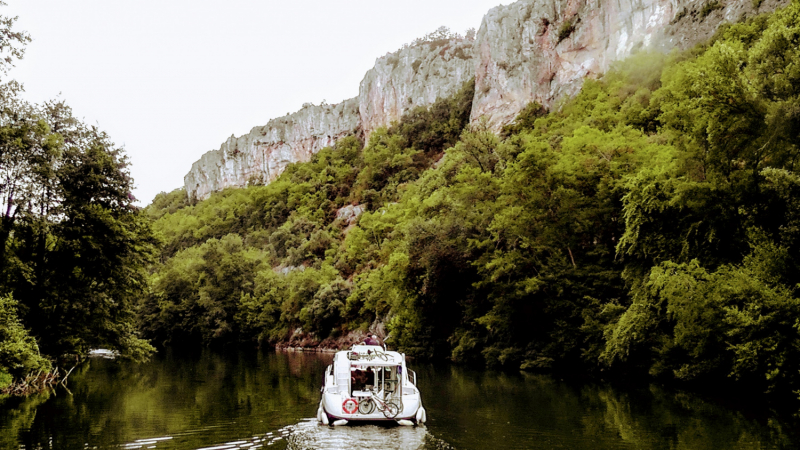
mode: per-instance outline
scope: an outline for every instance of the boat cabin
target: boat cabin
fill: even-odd
[[[403,376],[407,377],[410,383],[416,385],[416,374],[406,369],[404,355],[390,351],[385,351],[381,346],[356,345],[348,352],[338,352],[334,360],[334,364],[328,369],[335,372],[334,383],[335,389],[340,393],[355,398],[369,397],[370,392],[386,400],[403,395]]]

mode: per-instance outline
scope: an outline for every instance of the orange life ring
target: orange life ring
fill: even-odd
[[[358,401],[353,398],[349,398],[344,400],[342,407],[343,411],[348,414],[352,414],[356,412],[358,408]]]

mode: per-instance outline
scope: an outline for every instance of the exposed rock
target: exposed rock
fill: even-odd
[[[242,187],[250,184],[271,182],[291,163],[309,160],[313,154],[342,137],[361,130],[368,136],[371,131],[399,119],[404,112],[416,106],[426,106],[434,102],[437,98],[453,94],[475,73],[471,39],[451,39],[412,45],[377,59],[374,68],[368,71],[361,83],[359,97],[334,105],[314,105],[306,103],[300,111],[271,121],[265,126],[253,128],[249,134],[237,138],[232,136],[217,150],[208,152],[193,164],[191,171],[184,178],[184,186],[190,198],[205,199],[213,192],[229,187]]]
[[[358,97],[361,126],[367,135],[373,130],[400,119],[404,112],[417,106],[426,106],[432,104],[437,98],[452,95],[468,80],[474,76],[475,66],[473,58],[473,41],[468,39],[451,39],[424,43],[407,47],[377,59],[374,68],[369,70],[361,82]]]
[[[298,112],[268,122],[265,126],[253,128],[249,134],[237,138],[232,136],[217,150],[208,152],[192,165],[192,169],[184,178],[184,186],[189,196],[204,200],[213,192],[229,187],[242,187],[250,184],[271,182],[291,163],[309,160],[314,153],[327,146],[333,145],[335,141],[356,131],[358,124],[357,99],[353,98],[334,105],[306,105]]]
[[[336,214],[336,218],[344,221],[348,225],[352,225],[355,221],[365,210],[364,206],[360,205],[347,205],[337,210]]]
[[[320,339],[314,332],[306,332],[301,328],[296,328],[288,338],[276,343],[275,348],[279,350],[295,352],[326,352],[342,350],[351,348],[353,345],[363,343],[368,334],[376,334],[381,341],[391,340],[387,334],[386,327],[388,317],[376,318],[368,328],[366,332],[361,329],[349,330],[343,333],[335,333],[335,336],[330,336],[324,339]]]
[[[370,326],[369,328],[369,332],[377,335],[379,339],[384,340],[390,340],[389,332],[388,334],[386,328],[387,319],[385,318],[382,319],[376,318]]]
[[[612,63],[623,59],[640,49],[658,49],[685,48],[708,39],[722,22],[739,20],[744,14],[756,14],[752,0],[732,0],[704,10],[707,1],[671,0],[600,0],[591,3],[574,0],[524,0],[509,5],[493,8],[483,19],[476,41],[476,94],[473,102],[472,121],[485,115],[496,129],[512,121],[518,112],[533,100],[551,108],[559,99],[576,94],[587,77],[597,77],[609,69]],[[762,5],[760,10],[768,10],[789,2],[785,0],[773,0],[769,6]]]
[[[333,352],[350,348],[354,345],[363,342],[366,337],[366,333],[361,330],[353,330],[337,337],[331,337],[321,340],[312,333],[304,333],[301,329],[295,331],[288,340],[276,343],[275,348],[279,350],[297,352]]]
[[[412,107],[430,105],[438,98],[452,95],[469,79],[475,75],[476,87],[471,116],[473,121],[485,115],[495,130],[510,122],[532,100],[552,108],[562,98],[576,94],[587,77],[599,77],[614,63],[641,49],[687,48],[710,37],[722,23],[734,21],[787,4],[791,0],[763,0],[757,12],[752,0],[709,1],[705,0],[597,0],[593,2],[574,0],[523,0],[494,8],[484,17],[475,41],[460,38],[418,43],[377,59],[375,65],[362,80],[358,97],[335,105],[304,105],[300,111],[255,128],[247,136],[229,138],[219,150],[205,153],[184,178],[187,194],[203,200],[213,192],[229,187],[271,182],[291,163],[309,160],[314,153],[344,136],[361,130],[367,138],[372,130],[397,120]]]
[[[301,265],[299,266],[295,266],[292,265],[288,266],[282,266],[274,267],[273,270],[276,273],[281,274],[285,276],[292,272],[296,271],[300,271],[301,272],[305,271],[305,266]]]

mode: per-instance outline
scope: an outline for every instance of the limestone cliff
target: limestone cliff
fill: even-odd
[[[454,94],[465,81],[475,76],[476,84],[471,119],[475,121],[485,116],[496,130],[513,120],[519,111],[533,100],[551,108],[564,97],[578,93],[586,77],[598,77],[614,63],[642,49],[686,48],[709,38],[721,23],[735,21],[745,16],[775,9],[791,0],[762,0],[757,8],[751,0],[524,0],[489,10],[483,20],[475,40],[449,37],[423,40],[377,59],[375,65],[362,79],[358,97],[335,105],[307,105],[297,112],[255,128],[247,136],[229,138],[219,150],[205,153],[184,178],[185,187],[190,196],[202,199],[225,187],[246,185],[253,180],[268,182],[276,178],[290,163],[307,160],[316,152],[348,134],[358,133],[365,137],[377,127],[388,125],[412,107],[429,105],[438,98]]]
[[[249,134],[239,137],[231,136],[219,149],[205,153],[184,178],[184,187],[189,195],[198,199],[205,199],[213,192],[229,187],[242,187],[253,181],[268,182],[274,180],[290,163],[309,160],[312,155],[345,135],[361,132],[367,137],[371,131],[399,119],[404,112],[416,106],[430,105],[439,97],[451,95],[459,89],[465,81],[473,77],[474,69],[471,39],[455,38],[417,43],[377,59],[374,68],[368,71],[360,85],[359,96],[336,105],[306,105],[296,113],[272,120],[265,126],[253,128]]]
[[[473,103],[472,120],[486,116],[495,129],[512,121],[518,112],[532,100],[549,107],[560,99],[578,93],[586,77],[598,77],[614,63],[641,49],[668,50],[675,47],[685,48],[709,38],[721,23],[757,13],[751,0],[708,1],[704,0],[597,0],[592,2],[575,0],[524,0],[509,5],[493,8],[483,19],[476,41],[476,93]],[[760,3],[761,11],[771,10],[788,1],[774,0]]]
[[[468,39],[443,39],[410,46],[377,59],[374,68],[368,71],[361,83],[358,97],[361,125],[366,134],[379,127],[387,125],[401,117],[404,112],[416,106],[432,104],[437,98],[449,96],[457,91],[465,82],[474,76],[473,41]]]
[[[270,121],[264,126],[253,128],[249,134],[237,138],[232,136],[217,150],[209,151],[193,164],[191,170],[184,178],[184,185],[188,194],[198,199],[205,199],[213,192],[229,187],[242,187],[254,181],[261,182],[269,182],[275,179],[289,164],[300,161],[308,161],[312,154],[327,146],[331,146],[338,139],[354,132],[357,128],[359,120],[357,102],[356,98],[332,105],[306,105],[298,112]]]

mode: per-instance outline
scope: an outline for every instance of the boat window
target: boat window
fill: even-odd
[[[375,384],[375,372],[370,368],[366,368],[362,369],[358,368],[354,368],[351,372],[351,385],[352,391],[365,391],[371,389]]]

